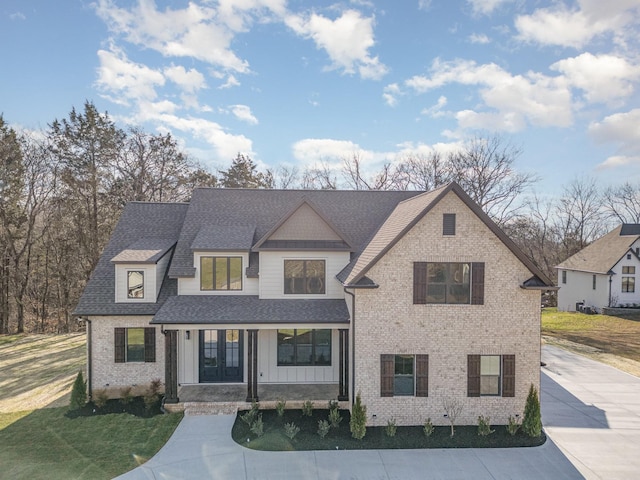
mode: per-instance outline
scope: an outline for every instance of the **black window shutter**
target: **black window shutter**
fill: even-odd
[[[502,397],[515,397],[515,355],[503,355],[502,360]]]
[[[478,305],[484,305],[484,288],[485,266],[484,262],[473,262],[472,265],[472,287],[471,304]]]
[[[480,397],[480,355],[468,355],[468,390],[467,397]]]
[[[413,289],[414,289],[413,296],[413,304],[426,304],[427,276],[427,262],[414,262]]]
[[[114,328],[114,343],[115,363],[125,363],[125,338],[126,328]]]
[[[144,335],[145,351],[144,349],[145,362],[156,362],[156,353],[155,349],[156,343],[155,339],[156,329],[152,327],[144,329]]]
[[[428,381],[429,359],[429,355],[419,354],[416,357],[416,397],[428,397]]]
[[[455,235],[456,229],[456,214],[446,213],[443,216],[443,235]]]
[[[381,354],[380,359],[380,383],[381,387],[380,394],[381,397],[392,397],[394,392],[394,375],[395,371],[394,364],[394,355],[390,354]]]

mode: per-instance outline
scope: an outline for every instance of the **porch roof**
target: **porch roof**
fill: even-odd
[[[153,318],[152,324],[220,324],[227,323],[250,324],[307,323],[326,323],[349,324],[349,315],[345,299],[261,299],[257,296],[237,295],[180,295],[169,298]]]

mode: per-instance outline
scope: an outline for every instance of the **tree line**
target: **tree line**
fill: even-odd
[[[473,138],[452,154],[408,155],[386,164],[372,174],[366,172],[359,152],[343,158],[341,168],[337,169],[326,163],[303,169],[281,166],[261,171],[249,156],[239,153],[227,169],[213,173],[188,156],[170,134],[151,134],[136,127],[121,130],[106,113],[100,113],[91,102],[86,102],[81,110],[72,109],[66,118],[54,120],[44,132],[16,132],[0,117],[0,333],[45,332],[68,332],[76,329],[72,311],[116,223],[123,206],[130,201],[176,202],[188,201],[194,187],[234,188],[430,190],[454,180],[509,234],[543,271],[554,276],[554,266],[604,233],[615,223],[640,223],[640,185],[627,184],[602,190],[594,180],[584,177],[573,180],[557,198],[539,198],[528,194],[539,180],[535,175],[517,171],[514,165],[521,151],[499,136]]]

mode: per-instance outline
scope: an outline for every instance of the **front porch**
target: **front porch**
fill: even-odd
[[[166,403],[165,408],[170,411],[183,411],[188,415],[207,414],[232,414],[251,407],[251,403],[246,400],[248,387],[244,384],[200,384],[198,385],[183,385],[178,388],[179,403]],[[335,384],[260,384],[260,406],[267,409],[274,408],[279,400],[286,400],[286,408],[300,408],[305,401],[312,401],[315,408],[327,408],[329,400],[336,400],[339,395],[339,386]],[[349,401],[340,402],[340,408],[349,408]]]

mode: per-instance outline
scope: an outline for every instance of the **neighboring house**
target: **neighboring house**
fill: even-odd
[[[564,311],[574,311],[578,308],[586,308],[599,312],[605,307],[627,306],[640,303],[640,291],[636,285],[636,278],[640,278],[640,224],[622,224],[566,260],[557,266],[558,276],[558,309]]]
[[[116,396],[120,387],[143,385],[158,377],[164,381],[166,402],[179,402],[180,394],[195,385],[209,384],[214,388],[237,384],[246,386],[246,401],[260,400],[260,390],[270,384],[326,384],[335,386],[338,399],[352,402],[359,392],[373,423],[383,424],[393,416],[399,425],[420,424],[429,416],[436,424],[445,424],[443,399],[450,398],[465,405],[459,423],[475,424],[479,415],[490,416],[493,423],[506,423],[508,416],[522,413],[530,384],[539,387],[540,337],[540,291],[554,288],[552,283],[454,182],[431,192],[253,190],[231,189],[196,189],[189,204],[128,203],[74,313],[88,322],[89,390],[110,389]]]

